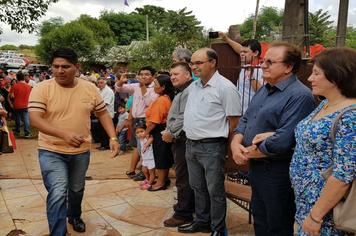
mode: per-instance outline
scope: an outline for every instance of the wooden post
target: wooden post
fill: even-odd
[[[241,35],[239,30],[239,26],[237,25],[231,25],[229,28],[229,35],[230,39],[231,39],[236,42],[241,43]]]
[[[254,17],[253,28],[252,35],[251,39],[255,39],[256,28],[258,16],[259,2],[259,0],[257,0],[256,5],[255,15]]]
[[[347,23],[348,12],[349,0],[340,0],[339,6],[338,21],[337,28],[337,32],[335,44],[336,47],[341,47],[345,46],[346,37]]]
[[[304,0],[295,0],[291,1],[287,0],[285,2],[283,25],[282,40],[284,41],[288,41],[296,45],[300,48],[303,53],[304,51],[304,37],[306,36],[304,32]]]

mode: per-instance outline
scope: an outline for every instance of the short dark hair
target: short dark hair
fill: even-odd
[[[206,52],[208,59],[209,60],[211,61],[215,59],[216,61],[216,69],[218,66],[218,55],[216,51],[212,49],[208,48],[207,48]]]
[[[190,63],[191,61],[192,54],[190,50],[185,48],[181,48],[183,49],[178,49],[174,51],[172,55],[175,56],[176,54],[180,62],[181,61],[182,61],[184,58],[187,63]]]
[[[258,51],[259,52],[258,56],[260,57],[261,55],[261,51],[262,51],[260,42],[258,40],[254,39],[248,39],[244,41],[241,44],[241,46],[246,47],[250,47],[250,49],[254,52]]]
[[[59,48],[53,52],[51,61],[53,64],[54,59],[57,58],[63,58],[67,60],[74,65],[76,65],[78,62],[78,57],[74,50],[67,48]]]
[[[356,50],[351,48],[330,48],[322,51],[318,53],[311,58],[310,62],[322,69],[327,80],[336,85],[342,94],[348,98],[356,98],[356,78],[355,74],[356,68]]]
[[[18,81],[23,81],[24,79],[24,75],[21,73],[17,73],[16,78]]]
[[[176,62],[171,65],[171,69],[178,67],[182,67],[182,68],[190,73],[190,76],[192,76],[192,73],[191,68],[187,62],[179,61],[181,62]]]
[[[293,65],[292,71],[290,71],[294,74],[295,74],[299,71],[302,59],[302,56],[301,51],[295,44],[285,41],[277,41],[279,42],[274,42],[270,44],[269,48],[278,47],[284,47],[285,49],[284,58],[283,60],[285,64],[289,65]]]
[[[125,104],[123,102],[119,102],[121,103],[118,103],[117,108],[122,107],[122,108],[126,108]]]
[[[147,128],[146,124],[144,123],[139,123],[135,125],[134,128],[134,132],[136,132],[136,130],[140,128],[146,130]]]
[[[156,72],[156,71],[153,67],[149,66],[143,66],[145,67],[141,67],[138,73],[139,73],[143,70],[147,70],[150,71],[152,76],[154,76]]]

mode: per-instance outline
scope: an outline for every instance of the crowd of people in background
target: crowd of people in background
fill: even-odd
[[[331,209],[342,197],[350,183],[356,178],[356,118],[356,111],[350,111],[342,118],[336,136],[335,149],[331,143],[329,127],[336,115],[343,109],[356,106],[356,82],[353,74],[356,69],[356,51],[352,49],[328,49],[316,55],[311,61],[314,65],[312,74],[309,79],[312,84],[312,91],[300,82],[296,76],[301,64],[301,52],[297,46],[286,42],[273,42],[261,61],[261,44],[255,40],[247,40],[240,44],[231,40],[223,32],[218,32],[221,40],[227,42],[240,56],[245,65],[241,71],[237,86],[219,73],[219,58],[217,52],[209,48],[202,48],[192,54],[188,49],[178,49],[172,54],[173,63],[168,73],[156,70],[147,64],[136,73],[114,72],[112,67],[98,71],[81,72],[75,52],[66,48],[53,53],[53,82],[51,73],[38,74],[0,71],[1,99],[9,119],[15,119],[16,127],[13,131],[18,135],[23,125],[26,138],[30,137],[29,120],[40,132],[39,155],[44,182],[48,191],[47,210],[51,235],[66,235],[65,218],[77,232],[85,232],[85,225],[81,218],[80,204],[84,189],[85,173],[89,164],[90,143],[101,143],[96,149],[114,151],[113,156],[126,154],[127,148],[132,149],[131,162],[126,175],[136,181],[140,181],[140,189],[150,191],[162,191],[170,186],[169,170],[174,164],[176,176],[177,202],[174,206],[174,214],[163,222],[166,227],[178,227],[179,233],[211,232],[211,236],[224,236],[226,229],[226,202],[224,166],[229,146],[234,160],[239,165],[249,164],[249,175],[252,192],[252,209],[256,236],[275,235],[293,235],[295,218],[298,225],[298,235],[354,235],[337,229],[333,225]],[[53,115],[64,113],[60,108],[49,108],[47,104],[55,104],[62,99],[58,94],[54,100],[48,100],[46,91],[58,91],[63,88],[77,98],[76,89],[86,99],[84,108],[80,110],[86,125],[83,129],[67,124],[79,133],[67,130],[60,134],[53,132],[61,128],[55,126],[60,121]],[[58,158],[65,160],[69,156],[81,156],[84,166],[79,171],[77,180],[67,176],[69,188],[66,184],[59,186],[53,183],[53,178],[60,173],[50,173],[54,167],[45,162],[49,158],[52,162],[58,153]],[[68,210],[65,204],[66,194],[60,197],[61,205],[54,200],[58,198],[56,190],[68,188]],[[78,99],[65,98],[72,112],[82,106]],[[327,181],[321,177],[321,173],[334,165],[333,177]],[[313,94],[325,98],[317,108]],[[142,159],[142,172],[135,173],[140,161]],[[65,116],[74,116],[69,111]]]

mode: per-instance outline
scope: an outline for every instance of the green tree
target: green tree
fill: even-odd
[[[128,68],[132,71],[136,71],[143,66],[148,65],[153,66],[156,70],[165,69],[169,69],[172,62],[172,54],[175,49],[176,42],[174,36],[167,32],[161,31],[149,42],[142,42],[135,48],[131,49],[131,60]]]
[[[196,19],[195,15],[191,15],[192,11],[186,12],[186,8],[176,11],[169,10],[164,23],[165,23],[164,29],[169,33],[173,34],[177,39],[177,46],[181,46],[179,47],[194,49],[196,42],[196,38],[201,31],[202,31],[203,27],[199,26],[202,23]]]
[[[2,0],[0,10],[0,22],[10,25],[11,29],[21,33],[25,30],[28,30],[30,34],[36,30],[36,26],[34,23],[39,20],[43,16],[44,16],[50,4],[58,2],[58,0]],[[2,29],[0,27],[0,34],[2,33]]]
[[[117,13],[105,11],[101,12],[100,19],[103,20],[109,24],[110,28],[114,33],[117,38],[117,45],[129,45],[133,41],[139,41],[146,40],[146,17],[142,15],[136,14]],[[154,26],[150,24],[149,28],[149,32],[150,36],[153,35],[154,30]]]
[[[164,19],[166,18],[167,14],[167,13],[164,8],[152,5],[145,5],[141,8],[134,8],[138,15],[139,14],[144,16],[148,15],[148,18],[151,23],[156,26],[157,30],[159,30],[163,28],[164,24]]]
[[[351,26],[347,28],[346,37],[346,46],[349,47],[356,49],[356,28]]]
[[[53,30],[57,29],[58,28],[64,24],[64,19],[61,17],[52,17],[48,20],[46,20],[41,23],[42,24],[37,25],[37,29],[38,33],[37,36],[42,37],[47,34]]]
[[[261,7],[263,8],[259,11],[257,24],[256,27],[256,34],[255,39],[260,41],[269,42],[281,39],[281,37],[283,22],[284,13],[282,9],[279,9],[275,7]],[[240,32],[242,40],[251,38],[252,34],[253,23],[254,15],[250,13],[250,15],[239,27]]]
[[[110,38],[114,46],[115,40],[115,35],[113,31],[111,30],[109,25],[106,21],[94,18],[88,15],[84,14],[83,14],[76,20],[79,24],[80,23],[93,32],[93,37],[94,41],[100,44],[107,42]]]
[[[96,45],[99,45],[99,51],[96,53],[99,53],[99,56],[103,56],[107,53],[109,49],[116,45],[116,41],[117,41],[114,33],[110,28],[109,24],[106,21],[94,18],[88,15],[84,14],[82,14],[76,21],[81,24],[85,26],[85,27],[93,32],[93,38],[96,43]]]
[[[1,50],[18,50],[19,48],[17,46],[13,45],[6,44],[6,45],[1,46]]]
[[[329,20],[330,16],[327,11],[325,12],[324,13],[322,9],[320,9],[314,13],[310,13],[308,14],[309,24],[309,33],[310,45],[320,44],[324,46],[325,47],[332,47],[335,43],[335,37],[332,37],[333,33],[332,32],[332,23],[334,22]]]
[[[21,44],[21,46],[20,44],[18,48],[22,50],[26,49],[30,49],[30,46],[23,44]]]
[[[52,31],[45,35],[40,39],[40,43],[36,46],[36,50],[35,52],[38,58],[39,59],[48,64],[51,62],[51,52],[59,48],[63,47],[70,48],[76,51],[79,57],[83,60],[89,61],[92,56],[92,53],[94,49],[95,43],[93,39],[93,32],[85,27],[81,24],[75,21],[73,21],[62,26]]]

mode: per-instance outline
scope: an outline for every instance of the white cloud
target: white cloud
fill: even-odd
[[[137,7],[142,7],[145,5],[153,5],[162,7],[168,10],[178,10],[187,7],[187,11],[191,11],[206,29],[213,28],[214,30],[227,31],[229,26],[235,24],[240,24],[251,14],[255,13],[256,1],[226,0],[219,0],[213,3],[201,0],[182,0],[178,1],[166,0],[128,0],[130,7],[124,7],[124,0],[103,0],[99,1],[93,0],[60,0],[59,2],[50,6],[46,16],[41,19],[41,21],[60,16],[67,22],[77,19],[82,14],[87,14],[93,17],[99,17],[101,11],[107,9],[116,12],[124,11],[128,13],[133,11]],[[0,25],[3,29],[3,33],[0,37],[1,41],[0,46],[6,44],[12,44],[17,46],[21,44],[34,45],[38,43],[38,38],[33,34],[24,33],[20,34],[10,30],[9,26],[2,24]],[[314,12],[320,9],[327,10],[336,26],[338,16],[339,0],[309,0],[309,11]],[[350,1],[349,5],[348,24],[356,26],[356,1]],[[262,6],[273,6],[283,10],[285,1],[279,0],[264,0],[260,2],[260,10]]]

